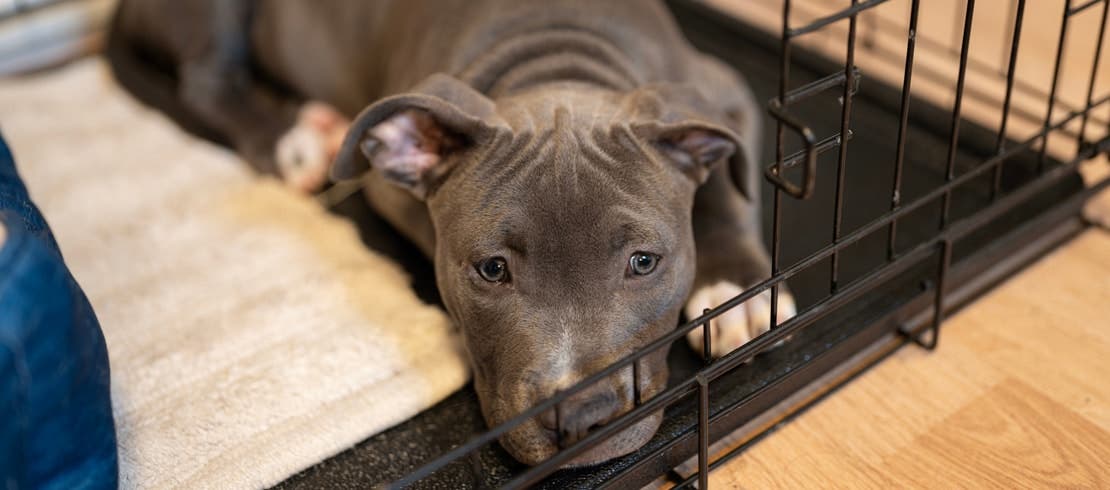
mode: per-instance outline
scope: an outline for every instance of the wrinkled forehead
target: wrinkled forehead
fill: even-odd
[[[680,172],[661,162],[634,141],[626,141],[624,135],[603,131],[545,131],[537,134],[518,134],[485,157],[459,168],[444,191],[453,194],[449,200],[457,213],[483,216],[494,222],[526,220],[565,230],[612,226],[649,216],[665,219],[676,210],[681,211],[680,203],[688,182]]]
[[[683,208],[692,195],[693,183],[673,165],[667,163],[645,142],[635,137],[615,100],[600,95],[562,94],[498,102],[498,111],[509,127],[487,145],[459,164],[441,190],[442,199],[436,199],[442,227],[467,227],[458,233],[474,236],[467,241],[518,234],[543,234],[548,242],[598,237],[608,237],[645,231],[651,222],[652,232],[680,227],[690,210]]]
[[[510,131],[505,131],[457,168],[453,177],[460,182],[453,187],[455,191],[473,195],[480,206],[495,206],[507,196],[525,198],[526,202],[515,202],[542,207],[578,207],[585,204],[585,211],[598,208],[598,204],[621,203],[631,206],[652,206],[671,201],[689,190],[688,179],[673,165],[666,162],[644,141],[635,137],[628,125],[617,123],[598,124],[574,119],[559,105],[550,120],[536,121],[534,126],[521,123]]]
[[[446,225],[452,237],[448,245],[457,253],[471,259],[478,259],[488,254],[508,251],[527,256],[557,258],[567,254],[600,259],[622,251],[629,246],[645,244],[670,248],[682,228],[680,223],[647,208],[611,202],[589,205],[580,202],[562,206],[546,206],[542,198],[513,204],[478,210],[467,216],[462,216]]]

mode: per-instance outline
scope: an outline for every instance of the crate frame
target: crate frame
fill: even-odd
[[[536,484],[576,456],[658,410],[686,397],[697,396],[697,428],[609,479],[604,485],[622,487],[645,484],[663,473],[679,488],[707,488],[709,472],[743,451],[768,432],[768,427],[747,427],[747,440],[712,462],[708,451],[714,439],[764,415],[776,413],[778,422],[796,415],[899,347],[911,343],[930,350],[937,348],[945,316],[1083,229],[1077,213],[1086,200],[1110,185],[1110,178],[1094,183],[953,268],[952,245],[1055,183],[1074,175],[1079,164],[1110,150],[1110,126],[1100,139],[1087,139],[1093,111],[1110,103],[1110,96],[1094,99],[1110,0],[1063,0],[1062,24],[1046,111],[1039,132],[1016,143],[1006,139],[1014,89],[1026,89],[1015,78],[1026,0],[1012,0],[1010,13],[1014,23],[1006,29],[1010,40],[1002,111],[992,156],[969,171],[956,176],[955,164],[960,135],[975,0],[964,0],[954,104],[949,114],[945,183],[909,202],[902,202],[901,191],[914,68],[920,0],[911,0],[902,86],[896,88],[900,113],[889,211],[849,233],[843,233],[844,179],[851,129],[852,100],[858,90],[861,73],[855,62],[859,15],[893,0],[847,0],[850,6],[797,27],[790,25],[792,0],[783,0],[778,95],[768,103],[768,112],[775,121],[775,160],[765,168],[765,176],[773,185],[771,249],[771,277],[559,393],[427,463],[388,486],[395,488],[413,485],[454,461],[462,460],[520,424],[558,406],[564,399],[621,370],[631,369],[635,386],[639,386],[639,359],[680,340],[696,327],[704,330],[705,352],[711,352],[710,324],[717,317],[761,293],[771,291],[771,330],[717,360],[707,360],[704,368],[645,401],[636,392],[634,408],[539,464],[513,476],[504,487],[521,488]],[[870,326],[793,373],[732,405],[710,413],[711,382],[818,320],[883,281],[932,256],[936,259],[934,280],[916,299],[874,318]],[[812,196],[819,154],[837,150],[834,231],[829,244],[798,262],[784,266],[780,259],[783,195],[802,200]],[[1094,61],[1087,86],[1086,104],[1056,118],[1057,95],[1070,18],[1101,4],[1102,10]],[[824,78],[790,89],[790,72],[797,39],[843,21],[848,24],[846,56],[838,70]],[[777,325],[779,285],[793,276],[827,258],[830,262],[829,296]],[[846,247],[884,228],[888,231],[886,264],[847,285],[839,283],[839,256]],[[791,114],[790,106],[832,88],[841,88],[840,132],[819,140],[806,122]],[[941,217],[934,237],[907,250],[896,249],[899,220],[937,200],[941,201]],[[950,206],[954,189],[986,175],[992,175],[991,204],[970,216],[952,221]],[[1009,160],[1038,146],[1038,177],[1004,196],[1000,191],[1002,167]],[[1077,150],[1073,159],[1050,167],[1046,163],[1047,139],[1059,133],[1076,138]],[[697,473],[687,477],[662,469],[674,467],[693,452],[696,448]],[[788,129],[803,142],[803,150],[790,154],[785,152]],[[790,182],[785,173],[801,166],[801,183]],[[823,381],[816,374],[838,367],[836,379]],[[798,403],[788,399],[808,389],[810,395]],[[1066,127],[1078,119],[1079,132],[1069,132]],[[685,7],[712,10],[709,6],[696,3]]]

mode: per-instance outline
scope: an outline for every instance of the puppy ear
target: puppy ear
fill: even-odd
[[[344,180],[358,177],[370,170],[378,171],[389,181],[412,192],[419,198],[424,198],[455,164],[460,153],[489,139],[495,128],[495,107],[492,101],[455,78],[436,73],[424,81],[411,92],[380,100],[362,111],[352,124],[332,167],[331,176],[333,180]]]
[[[661,84],[646,87],[629,94],[626,107],[633,113],[633,132],[650,142],[656,150],[681,170],[699,185],[705,181],[716,166],[727,163],[735,187],[747,199],[751,200],[752,194],[748,180],[748,150],[739,136],[731,129],[716,122],[731,121],[730,117],[718,108],[714,108],[704,97],[691,87],[673,84]]]
[[[740,153],[738,139],[731,135],[729,131],[707,124],[693,122],[673,126],[657,128],[652,141],[657,150],[698,183],[704,183],[712,169],[723,162],[729,161]]]

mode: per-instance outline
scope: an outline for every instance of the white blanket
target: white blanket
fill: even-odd
[[[257,178],[229,152],[185,135],[162,116],[138,105],[112,83],[101,60],[89,59],[37,77],[0,81],[0,125],[31,192],[55,231],[67,263],[91,300],[105,332],[110,359],[123,488],[240,488],[269,486],[440,401],[468,381],[468,372],[456,337],[441,310],[421,303],[409,289],[407,277],[397,266],[363,247],[350,224],[327,214],[312,200],[289,193],[275,180]]]

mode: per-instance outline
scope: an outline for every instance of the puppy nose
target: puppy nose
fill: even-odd
[[[592,430],[606,423],[619,415],[621,406],[615,393],[610,390],[596,390],[588,389],[559,403],[557,410],[549,410],[540,416],[540,424],[550,430],[557,431],[559,446],[563,448],[570,446],[583,438]]]

